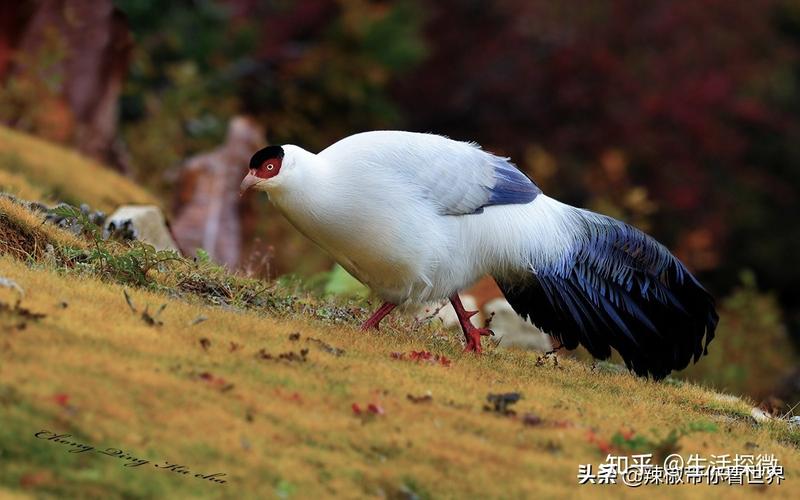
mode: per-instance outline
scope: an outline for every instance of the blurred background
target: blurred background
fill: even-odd
[[[554,2],[547,0],[386,0],[181,0],[27,0],[0,3],[0,123],[74,149],[135,180],[161,201],[179,246],[189,254],[202,247],[216,261],[268,278],[294,273],[312,281],[331,268],[332,262],[284,221],[261,196],[239,199],[236,191],[251,153],[266,143],[294,143],[316,152],[342,137],[364,130],[388,128],[433,132],[479,143],[495,153],[511,156],[551,196],[626,220],[659,238],[699,275],[719,301],[723,319],[709,358],[683,375],[734,392],[749,394],[774,406],[800,400],[800,292],[800,206],[800,2],[793,0],[685,0]]]

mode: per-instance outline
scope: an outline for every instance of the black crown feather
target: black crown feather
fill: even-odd
[[[284,156],[284,152],[282,146],[268,146],[255,153],[251,158],[249,165],[249,169],[257,169],[266,161],[272,159],[282,159]]]

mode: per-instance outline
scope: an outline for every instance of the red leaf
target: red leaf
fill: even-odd
[[[53,401],[57,404],[61,406],[67,406],[67,405],[69,401],[70,397],[68,394],[62,393],[57,393],[52,396]]]

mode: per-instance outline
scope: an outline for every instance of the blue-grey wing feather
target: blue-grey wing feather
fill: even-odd
[[[485,207],[496,205],[525,204],[534,200],[541,192],[538,186],[507,159],[484,152],[474,146],[467,146],[474,150],[474,155],[471,160],[459,165],[452,163],[443,158],[439,164],[429,165],[418,180],[427,186],[427,191],[432,200],[439,205],[442,213],[446,215],[463,215],[481,213]]]

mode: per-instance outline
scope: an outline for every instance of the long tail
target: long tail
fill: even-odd
[[[499,285],[515,311],[570,349],[583,345],[595,358],[606,359],[611,355],[611,347],[619,352],[629,369],[642,376],[651,375],[658,380],[673,371],[685,368],[692,359],[696,362],[713,339],[718,320],[712,297],[678,259],[662,245],[638,229],[609,217],[563,205],[565,209],[561,217],[563,229],[570,234],[567,246],[521,277],[496,276]]]

